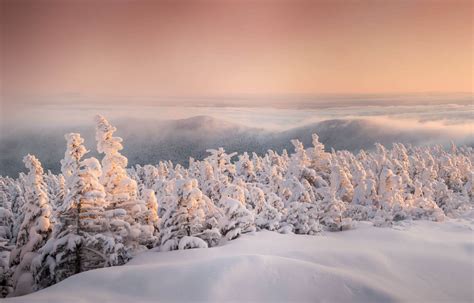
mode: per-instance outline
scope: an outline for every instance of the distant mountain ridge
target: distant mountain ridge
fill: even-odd
[[[209,116],[200,115],[185,119],[168,120],[119,119],[114,122],[118,130],[116,134],[124,139],[124,147],[123,154],[129,158],[129,165],[142,164],[155,164],[162,160],[167,160],[186,165],[190,157],[201,159],[207,155],[206,149],[223,147],[229,152],[254,152],[261,154],[270,149],[280,152],[284,149],[292,150],[291,139],[298,138],[307,146],[311,146],[311,133],[318,133],[321,142],[325,144],[327,150],[340,150],[344,149],[357,152],[361,149],[371,149],[376,142],[389,146],[394,142],[399,142],[416,145],[423,144],[447,144],[451,139],[448,134],[439,133],[438,131],[422,130],[413,131],[403,130],[364,119],[333,119],[307,125],[280,132],[248,127]],[[16,176],[24,167],[22,161],[23,156],[29,153],[36,155],[47,169],[58,172],[60,167],[59,161],[63,158],[65,147],[64,134],[70,132],[80,132],[85,139],[85,145],[92,151],[87,155],[97,157],[94,134],[94,125],[92,121],[89,126],[55,129],[36,129],[31,132],[8,136],[2,139],[0,147],[0,175]],[[464,144],[473,145],[471,137]]]

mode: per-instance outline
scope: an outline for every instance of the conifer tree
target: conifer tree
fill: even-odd
[[[144,227],[147,216],[147,208],[144,201],[138,199],[138,189],[136,181],[130,178],[127,173],[126,168],[128,161],[119,151],[123,149],[122,142],[122,138],[113,136],[116,128],[109,123],[102,115],[96,115],[96,132],[97,148],[98,152],[106,154],[102,160],[102,174],[100,180],[105,189],[108,206],[111,215],[120,214],[120,218],[116,218],[115,223],[121,223],[122,219],[128,224],[116,224],[115,229],[122,235],[128,233],[124,242],[130,249],[138,250],[140,245],[148,245],[149,227]],[[121,210],[125,211],[124,214]]]
[[[84,140],[77,133],[66,134],[67,148],[62,168],[63,172],[67,172],[67,194],[64,202],[57,211],[58,221],[54,228],[51,239],[40,249],[40,253],[34,261],[32,268],[35,274],[35,288],[40,289],[51,285],[80,272],[111,265],[122,264],[127,260],[128,256],[122,244],[117,242],[115,238],[108,232],[109,227],[104,213],[105,199],[105,191],[99,180],[101,173],[100,164],[96,158],[81,159],[87,152],[83,145]]]
[[[163,216],[161,229],[162,233],[161,242],[161,249],[165,251],[177,249],[182,249],[202,247],[206,247],[211,246],[216,239],[220,237],[218,230],[213,230],[213,227],[208,225],[206,214],[210,201],[197,187],[197,179],[188,179],[176,180],[176,191],[174,197],[175,202],[173,208],[169,208]],[[211,235],[215,232],[214,237]]]
[[[252,200],[254,201],[255,205],[255,223],[258,228],[263,229],[274,230],[278,230],[280,225],[281,217],[281,213],[274,207],[266,201],[264,191],[257,187],[253,187],[251,191]]]
[[[52,227],[50,220],[51,214],[51,207],[48,199],[46,186],[43,176],[43,169],[38,159],[34,156],[28,154],[23,160],[29,172],[26,177],[25,192],[25,203],[23,207],[24,217],[17,238],[15,247],[12,251],[10,258],[10,263],[13,273],[12,280],[14,291],[14,295],[21,295],[33,292],[34,278],[31,268],[32,261],[38,254],[39,249],[46,243],[51,233]]]

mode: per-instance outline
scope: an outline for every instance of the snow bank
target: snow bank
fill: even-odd
[[[473,219],[458,219],[440,223],[418,221],[389,228],[376,228],[365,222],[358,223],[357,229],[341,233],[324,233],[317,236],[295,235],[284,235],[267,231],[243,235],[238,239],[215,248],[165,252],[150,251],[140,254],[125,266],[100,269],[82,273],[71,277],[51,287],[30,295],[4,300],[8,302],[54,303],[105,302],[135,302],[202,301],[223,302],[232,301],[247,302],[251,301],[282,302],[294,301],[301,302],[433,302],[474,302],[474,232]]]

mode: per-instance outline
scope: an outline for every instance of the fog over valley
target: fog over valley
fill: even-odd
[[[206,156],[206,149],[223,147],[229,152],[254,152],[261,154],[271,149],[281,153],[283,149],[292,150],[291,139],[298,138],[307,146],[311,146],[311,134],[317,132],[328,151],[346,149],[355,153],[362,149],[372,149],[376,141],[390,147],[393,141],[416,145],[439,144],[447,146],[452,141],[460,145],[473,146],[473,104],[446,104],[432,105],[371,105],[310,108],[177,106],[125,105],[71,105],[45,104],[33,106],[5,117],[1,122],[0,175],[15,176],[24,169],[22,159],[27,153],[35,154],[42,162],[45,168],[57,173],[60,166],[59,161],[64,157],[65,133],[78,131],[84,137],[91,156],[97,156],[95,142],[93,116],[98,113],[107,116],[118,128],[117,134],[124,139],[124,154],[129,158],[129,165],[156,163],[163,159],[186,165],[190,157],[201,159]]]

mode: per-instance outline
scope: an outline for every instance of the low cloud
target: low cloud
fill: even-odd
[[[290,139],[299,138],[308,146],[311,142],[311,133],[317,132],[328,148],[345,149],[357,152],[361,148],[370,149],[376,141],[386,145],[396,142],[418,145],[437,144],[447,145],[451,141],[472,146],[474,141],[474,105],[449,103],[429,105],[393,105],[329,106],[317,108],[277,107],[173,106],[146,105],[139,102],[135,105],[123,104],[63,104],[45,102],[40,106],[29,104],[18,105],[17,110],[8,113],[2,112],[0,139],[0,174],[14,175],[23,169],[22,158],[27,153],[36,154],[42,161],[45,167],[57,171],[64,152],[64,134],[70,132],[80,132],[86,140],[86,145],[91,151],[95,150],[93,117],[98,113],[105,115],[118,129],[117,134],[125,139],[124,153],[128,156],[131,164],[155,163],[161,160],[170,160],[185,164],[189,157],[203,158],[207,148],[223,146],[230,151],[254,151],[262,153],[270,148],[280,151],[284,148],[291,149]],[[98,156],[94,151],[90,156]]]

